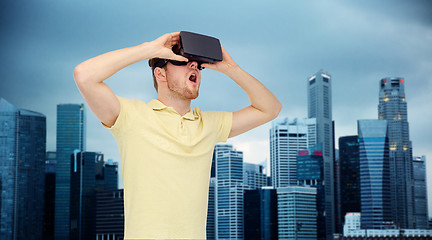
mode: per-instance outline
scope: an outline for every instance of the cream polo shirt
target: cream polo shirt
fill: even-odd
[[[122,161],[122,173],[124,185],[125,225],[125,239],[206,239],[206,227],[210,174],[213,150],[216,142],[226,142],[232,126],[232,112],[201,111],[197,107],[181,117],[172,107],[168,107],[157,100],[153,100],[148,103],[133,99],[118,97],[121,105],[120,113],[114,125],[110,128],[104,125],[114,136],[118,145]]]

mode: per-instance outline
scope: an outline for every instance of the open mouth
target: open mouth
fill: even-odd
[[[197,77],[196,73],[192,73],[189,78],[189,80],[195,83],[196,83]]]

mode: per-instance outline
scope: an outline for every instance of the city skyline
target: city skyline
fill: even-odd
[[[143,2],[113,3],[77,1],[73,3],[54,3],[47,1],[21,4],[17,2],[7,1],[2,8],[1,32],[4,37],[0,39],[2,55],[0,67],[0,96],[19,108],[41,112],[47,116],[47,151],[55,151],[56,104],[65,103],[85,103],[72,79],[73,68],[82,61],[108,51],[131,46],[155,39],[166,32],[188,30],[217,37],[239,65],[263,82],[279,99],[284,107],[279,117],[307,118],[307,79],[320,69],[331,73],[333,82],[333,117],[335,121],[336,143],[339,136],[356,135],[356,121],[360,119],[378,119],[378,88],[380,79],[388,77],[400,77],[405,79],[410,135],[413,145],[413,156],[426,155],[427,162],[431,163],[432,153],[431,125],[432,111],[423,108],[424,104],[431,101],[432,82],[430,66],[432,62],[432,19],[428,14],[432,8],[430,3],[419,1],[414,4],[400,1],[386,1],[361,3],[325,1],[278,3],[221,2],[204,4],[192,2],[173,8],[174,1],[151,5]],[[249,104],[246,96],[239,87],[225,76],[205,69],[200,97],[191,105],[207,110],[235,111]],[[145,60],[121,71],[106,82],[118,95],[148,101],[156,96],[151,81],[151,73]],[[267,124],[228,141],[244,153],[245,162],[260,163],[267,160],[267,173],[269,169],[269,131],[271,124]],[[105,153],[106,159],[111,158],[120,163],[120,158],[114,138],[105,130],[87,107],[87,150]],[[185,15],[188,9],[197,6],[200,11]]]

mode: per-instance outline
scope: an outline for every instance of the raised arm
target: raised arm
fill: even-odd
[[[115,94],[103,81],[122,69],[132,64],[143,60],[157,57],[182,61],[188,61],[184,57],[174,54],[171,49],[179,40],[179,32],[166,34],[151,42],[147,42],[139,45],[109,52],[87,60],[79,64],[74,70],[73,74],[75,82],[86,102],[91,110],[103,124],[109,127],[114,124],[120,112],[120,104]]]
[[[237,83],[246,93],[248,95],[251,105],[233,113],[233,119],[232,128],[229,137],[233,137],[243,133],[270,121],[276,118],[281,110],[282,106],[276,97],[259,81],[238,66],[222,46],[223,57],[223,61],[221,62],[210,64],[203,64],[204,67],[224,73]]]

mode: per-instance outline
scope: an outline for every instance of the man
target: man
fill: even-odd
[[[164,34],[156,40],[135,46],[106,53],[79,64],[74,71],[74,79],[82,95],[92,111],[105,127],[109,129],[117,140],[122,160],[125,201],[125,239],[154,239],[158,238],[195,239],[206,239],[206,223],[211,161],[214,145],[218,142],[225,142],[228,138],[236,136],[272,120],[277,117],[281,109],[281,105],[275,96],[261,83],[239,67],[222,46],[223,62],[198,64],[174,53],[171,48],[179,42],[180,32]],[[248,95],[251,105],[235,112],[205,112],[197,108],[190,110],[191,100],[198,98],[202,67],[218,71],[227,75],[239,85]],[[158,95],[157,99],[145,103],[141,101],[116,96],[113,92],[103,81],[127,66],[148,58],[153,71],[154,82]]]

